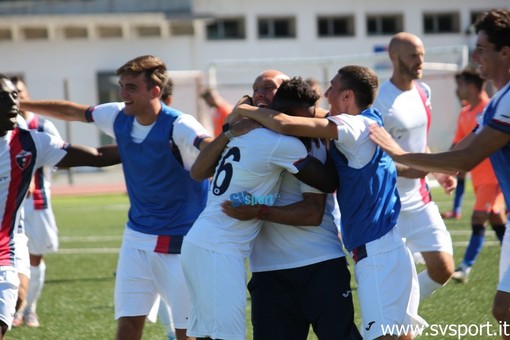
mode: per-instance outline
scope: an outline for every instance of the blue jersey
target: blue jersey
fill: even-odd
[[[135,116],[126,115],[122,110],[116,117],[113,126],[122,162],[130,203],[128,226],[132,229],[145,234],[182,236],[186,234],[205,206],[209,184],[208,180],[197,182],[191,178],[189,172],[183,167],[180,155],[172,140],[173,124],[176,118],[183,113],[162,105],[162,110],[147,137],[140,143],[135,143],[131,136]]]
[[[506,101],[504,105],[509,102],[510,90],[510,82],[505,87],[492,98],[486,108],[483,117],[483,125],[485,125],[505,133],[510,134],[510,106],[505,107],[506,111],[499,115],[495,115],[501,101]],[[490,159],[500,186],[504,195],[507,207],[510,207],[510,142],[490,156]]]
[[[337,196],[341,212],[342,237],[346,248],[350,251],[359,246],[377,239],[383,236],[396,226],[397,218],[399,214],[401,205],[396,187],[397,178],[395,165],[391,158],[379,147],[375,147],[375,151],[370,161],[361,168],[350,167],[348,159],[338,148],[334,141],[331,142],[330,152],[338,173],[339,185]],[[365,121],[366,131],[368,131],[368,123],[375,121],[382,126],[382,119],[380,113],[373,109],[367,109],[361,113],[359,118]],[[367,142],[368,132],[365,132],[361,142]]]

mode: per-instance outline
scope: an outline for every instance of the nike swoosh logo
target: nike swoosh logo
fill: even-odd
[[[342,296],[346,298],[351,294],[351,291],[347,291],[344,293],[342,293]]]

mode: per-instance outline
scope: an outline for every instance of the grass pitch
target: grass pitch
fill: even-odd
[[[60,232],[60,249],[58,253],[45,256],[47,266],[46,283],[37,309],[41,324],[41,328],[35,329],[24,327],[12,329],[7,335],[8,339],[38,340],[45,339],[59,340],[98,339],[114,339],[116,324],[113,314],[113,304],[114,274],[123,229],[127,214],[128,200],[125,195],[103,195],[105,196],[54,197],[53,204]],[[418,337],[422,339],[500,339],[500,337],[472,332],[481,330],[476,325],[490,325],[492,333],[496,331],[497,325],[491,315],[492,302],[497,284],[500,247],[492,231],[488,230],[485,245],[472,271],[469,283],[465,285],[451,282],[420,305],[420,314],[431,324],[435,324],[438,334]],[[460,264],[470,233],[470,216],[473,204],[473,196],[470,184],[467,184],[462,219],[445,221],[453,237],[455,262]],[[144,339],[157,340],[166,339],[162,325],[147,322],[144,333]],[[451,208],[452,197],[444,195],[440,189],[433,189],[433,195],[442,212]],[[473,335],[459,336],[458,331],[463,327],[469,327]],[[247,339],[251,340],[251,327],[248,323]],[[353,278],[352,284],[353,292],[356,299],[356,285]],[[359,310],[356,305],[356,320],[359,325]],[[310,331],[309,340],[317,339]],[[249,320],[249,302],[246,319]]]

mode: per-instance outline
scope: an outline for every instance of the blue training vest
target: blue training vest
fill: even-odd
[[[500,186],[504,195],[507,207],[510,207],[510,142],[502,148],[489,156]],[[510,85],[501,95],[498,100],[491,100],[487,106],[483,116],[483,124],[502,132],[510,133],[510,127],[505,128],[496,122],[493,121],[497,106],[502,98],[506,95],[510,95]]]
[[[190,177],[189,171],[185,170],[180,161],[180,156],[175,154],[172,138],[174,120],[183,113],[163,105],[155,123],[143,143],[136,143],[132,140],[131,133],[134,121],[134,116],[126,115],[123,110],[118,114],[114,122],[114,132],[119,150],[126,182],[130,203],[128,226],[138,232],[155,235],[185,235],[205,207],[209,185],[208,180],[197,182]]]
[[[362,168],[356,169],[349,166],[347,158],[339,151],[332,140],[330,148],[330,154],[336,167],[339,181],[339,187],[337,191],[337,197],[341,212],[341,221],[343,241],[347,250],[351,251],[355,248],[384,236],[395,226],[401,205],[396,186],[397,177],[395,164],[389,156],[378,146],[371,161]],[[382,119],[380,113],[371,107],[360,114],[371,119],[382,125]]]

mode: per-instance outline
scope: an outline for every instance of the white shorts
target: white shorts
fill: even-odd
[[[190,300],[181,265],[181,255],[156,253],[152,251],[139,250],[123,243],[120,250],[115,283],[115,319],[131,316],[147,316],[159,296],[170,305],[175,326],[178,329],[185,329],[190,307]]]
[[[437,206],[434,202],[430,202],[424,206],[416,209],[401,211],[397,221],[397,225],[402,236],[405,240],[406,244],[412,253],[433,251],[453,254],[453,249],[451,237],[441,216]]]
[[[355,264],[355,276],[358,286],[357,290],[361,313],[363,339],[374,339],[390,332],[393,325],[395,333],[399,327],[427,325],[426,321],[418,315],[418,308],[420,295],[417,275],[411,253],[403,243],[399,232],[395,228],[380,238],[365,245],[367,256]]]
[[[185,237],[182,248],[182,264],[191,298],[191,308],[187,332],[188,337],[210,337],[214,339],[235,340],[244,340],[246,336],[246,271],[243,257],[214,252],[187,242]]]
[[[9,328],[11,328],[16,306],[18,294],[19,278],[17,272],[15,268],[10,266],[0,266],[0,320],[4,322]]]
[[[505,292],[510,293],[510,221],[507,221],[506,227],[501,249],[500,261],[499,266],[499,282],[497,290]]]
[[[27,247],[28,242],[28,238],[25,234],[23,228],[16,228],[13,239],[14,239],[15,249],[15,257],[16,269],[18,273],[30,278],[30,262],[28,246]]]
[[[25,231],[28,238],[28,247],[30,254],[37,255],[43,255],[49,253],[56,252],[59,246],[58,237],[58,231],[54,215],[50,204],[47,209],[34,209],[33,199],[27,198],[24,204],[24,211]]]

